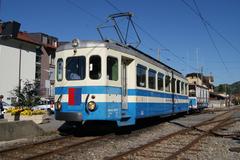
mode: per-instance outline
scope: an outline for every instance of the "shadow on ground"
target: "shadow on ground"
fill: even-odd
[[[186,116],[183,114],[179,114],[175,115],[166,117],[155,117],[140,119],[137,120],[136,125],[129,126],[125,127],[117,127],[116,122],[98,121],[85,122],[83,126],[80,122],[66,122],[61,126],[57,130],[61,133],[59,134],[65,136],[68,135],[73,135],[78,137],[91,136],[102,136],[107,134],[114,133],[118,135],[127,134],[129,134],[134,131],[153,126],[160,124],[164,122],[168,122],[174,119],[175,119]]]

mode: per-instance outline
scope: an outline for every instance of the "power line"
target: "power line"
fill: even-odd
[[[223,60],[223,59],[218,48],[217,47],[217,46],[210,32],[206,23],[205,22],[203,17],[197,4],[195,0],[193,0],[195,6],[197,10],[197,12],[199,16],[200,17],[202,22],[209,37],[211,41],[211,42],[215,49],[221,61],[224,66],[224,67],[228,73],[230,73],[224,61]]]
[[[206,24],[219,36],[231,47],[240,55],[240,50],[234,45],[233,44],[230,40],[229,40],[221,33],[208,21],[204,18],[203,19],[204,23]],[[197,11],[188,3],[184,0],[181,0],[194,14],[201,18],[201,17]]]
[[[123,12],[121,10],[108,0],[105,0],[106,2],[116,10],[119,12]]]
[[[97,20],[101,22],[103,22],[103,20],[97,16],[93,14],[87,10],[81,7],[81,6],[74,2],[70,0],[67,0],[65,1],[79,9],[86,14]]]
[[[135,22],[132,22],[144,33],[153,41],[154,41],[159,45],[170,52],[170,53],[178,59],[184,64],[187,64],[191,69],[192,67],[192,69],[197,71],[198,69],[185,62],[185,61],[172,51],[164,45],[157,39],[153,36],[147,31],[142,27]],[[106,2],[116,10],[116,11],[121,12],[122,12],[120,9],[111,2],[109,0],[105,0],[105,2]]]

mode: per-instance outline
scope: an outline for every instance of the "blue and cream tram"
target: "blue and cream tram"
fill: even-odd
[[[189,84],[189,109],[192,110],[196,110],[200,111],[203,110],[203,109],[208,107],[209,93],[209,91],[207,87],[195,84]]]
[[[86,121],[115,121],[120,126],[135,125],[136,119],[157,116],[165,116],[188,111],[188,84],[186,79],[181,73],[149,56],[133,47],[109,41],[81,41],[76,39],[71,43],[65,44],[59,47],[56,54],[56,61],[55,104],[55,117],[57,120],[85,122]]]

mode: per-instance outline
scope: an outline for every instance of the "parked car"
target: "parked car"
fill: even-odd
[[[42,101],[44,102],[40,102],[42,103],[36,106],[32,107],[32,110],[45,110],[49,113],[47,114],[53,114],[54,112],[54,102],[52,101]]]
[[[7,110],[15,106],[12,106],[7,103],[3,101],[2,102],[4,110],[3,113],[6,113]]]

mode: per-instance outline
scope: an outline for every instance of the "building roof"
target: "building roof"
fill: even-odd
[[[202,76],[203,78],[203,74],[199,73],[190,73],[185,76],[187,77],[199,77],[201,79]]]
[[[42,37],[45,36],[52,39],[53,40],[59,41],[57,40],[59,39],[53,36],[51,36],[47,34],[39,32],[35,32],[33,33],[28,33],[29,37],[30,37],[35,41],[42,45],[43,46],[47,48],[53,49],[57,49],[58,46],[57,45],[55,46],[50,44],[44,43],[42,41]]]
[[[27,32],[19,32],[17,36],[17,39],[20,40],[27,42],[28,42],[32,43],[36,45],[40,45],[40,43],[37,43],[39,42],[33,40],[28,34]]]
[[[205,76],[204,75],[203,80],[209,81],[209,79],[212,83],[214,80],[213,76]]]
[[[16,38],[6,37],[4,37],[0,38],[0,44],[3,45],[15,48],[19,48],[24,49],[26,50],[35,52],[36,51],[36,47],[40,47],[41,45],[33,40],[33,39],[30,38],[27,33],[23,32],[19,32]]]

